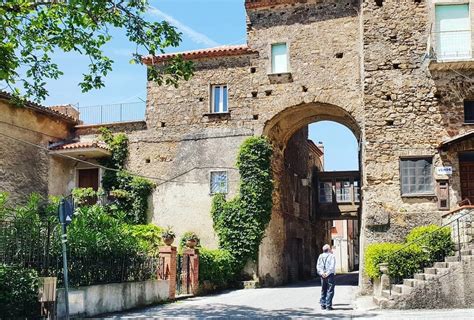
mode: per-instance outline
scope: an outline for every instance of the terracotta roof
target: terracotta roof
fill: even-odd
[[[99,148],[105,150],[109,150],[108,146],[104,143],[92,141],[85,141],[83,142],[79,142],[67,143],[57,146],[50,148],[52,150],[65,150],[82,149],[95,148]]]
[[[254,9],[273,6],[289,4],[306,3],[309,1],[307,0],[245,0],[245,8],[248,9]]]
[[[77,124],[78,122],[77,120],[72,117],[47,107],[31,101],[26,100],[23,106],[30,109],[43,114],[57,118],[70,123]],[[0,91],[0,99],[11,101],[14,97],[11,94],[4,91]]]
[[[176,56],[180,55],[186,60],[201,59],[206,58],[219,57],[234,56],[248,54],[256,53],[256,51],[252,50],[246,45],[237,45],[235,46],[223,46],[205,49],[190,51],[174,53],[160,55],[154,56],[144,56],[142,59],[143,63],[150,65],[159,62],[164,62]]]
[[[442,149],[446,149],[450,146],[457,143],[471,138],[474,137],[474,130],[473,130],[466,132],[450,138],[446,140],[441,143],[440,144],[438,148]]]

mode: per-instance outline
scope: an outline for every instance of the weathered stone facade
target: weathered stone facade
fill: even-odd
[[[47,149],[50,143],[68,139],[73,135],[73,128],[78,123],[75,119],[42,106],[28,102],[23,106],[15,105],[8,94],[0,92],[0,192],[8,192],[11,203],[16,204],[26,201],[30,193],[38,193],[44,196],[51,194],[66,194],[66,185],[61,182],[70,175],[70,166],[63,167],[64,160],[49,157]],[[46,149],[40,149],[32,145],[39,145]]]
[[[448,138],[469,131],[470,127],[464,124],[463,100],[473,98],[472,69],[456,70],[437,67],[430,58],[432,26],[434,22],[434,2],[426,0],[343,1],[247,0],[247,50],[240,49],[240,55],[230,55],[227,48],[184,56],[195,61],[196,72],[193,78],[178,88],[162,87],[148,83],[147,138],[137,138],[137,145],[148,143],[145,151],[130,162],[131,168],[140,168],[145,152],[162,161],[155,173],[172,176],[195,166],[212,163],[222,166],[232,166],[237,152],[238,140],[253,134],[268,135],[276,147],[273,163],[276,188],[272,220],[261,248],[257,274],[268,283],[280,283],[288,280],[289,265],[284,252],[291,252],[289,236],[296,228],[292,219],[296,216],[289,187],[291,183],[285,163],[285,154],[291,149],[288,143],[296,132],[313,121],[332,120],[344,124],[353,131],[360,144],[360,157],[363,192],[362,199],[361,264],[365,245],[372,242],[399,240],[415,225],[441,222],[436,189],[438,179],[449,179],[450,208],[454,208],[461,199],[458,156],[459,143],[454,149],[439,151],[439,145]],[[453,166],[453,176],[438,176],[433,171],[433,193],[409,198],[401,194],[400,159],[406,157],[428,157],[433,159],[433,166]],[[227,84],[229,93],[229,114],[210,115],[210,88],[211,84]],[[286,43],[289,49],[289,74],[271,75],[271,46],[275,43]],[[178,190],[161,190],[160,201],[155,203],[156,208],[171,200],[170,193],[176,194]],[[464,151],[472,151],[472,143],[464,142]],[[221,141],[214,144],[217,135]],[[205,189],[204,174],[201,178]],[[216,146],[207,149],[203,145]]]

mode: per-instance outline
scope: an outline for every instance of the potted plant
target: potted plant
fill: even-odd
[[[162,233],[161,235],[164,243],[169,246],[170,245],[172,244],[176,236],[173,230],[169,227],[167,227]]]
[[[188,248],[193,249],[197,246],[199,245],[199,241],[200,241],[199,237],[193,232],[186,232],[183,236],[183,241]]]

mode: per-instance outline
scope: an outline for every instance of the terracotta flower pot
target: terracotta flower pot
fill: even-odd
[[[188,240],[186,242],[186,246],[191,249],[194,249],[197,244],[197,241],[193,239]]]
[[[174,239],[173,237],[164,237],[162,238],[164,243],[168,246],[169,246],[173,243]]]

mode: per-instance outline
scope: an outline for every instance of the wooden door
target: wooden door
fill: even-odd
[[[460,172],[461,184],[462,200],[469,199],[472,205],[474,203],[474,161],[460,161]]]
[[[91,169],[82,169],[78,170],[78,187],[81,188],[91,188],[97,191],[99,187],[99,170],[98,168],[95,168]]]

